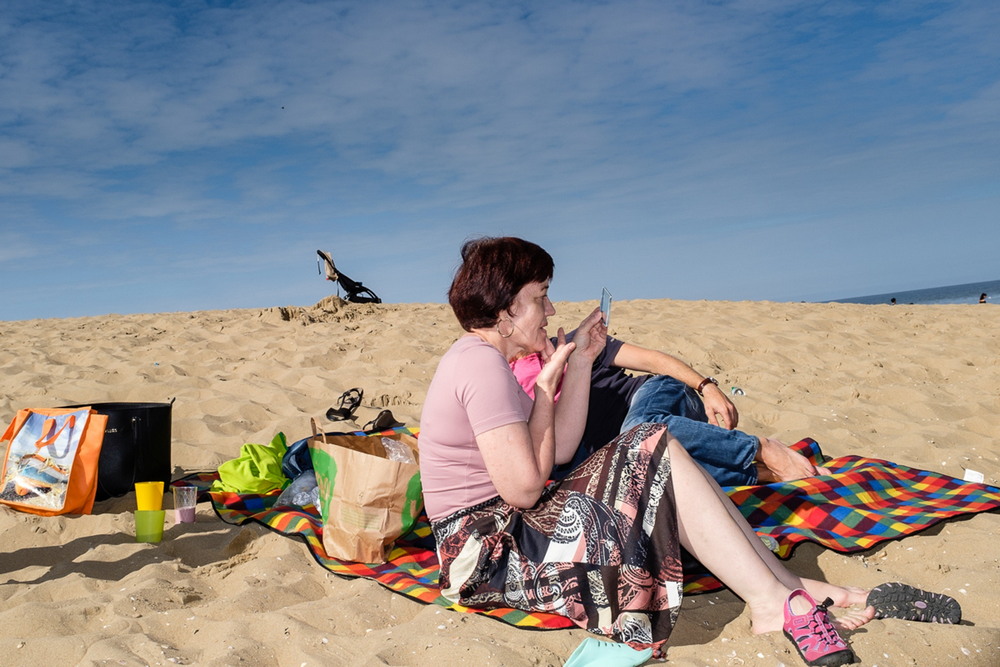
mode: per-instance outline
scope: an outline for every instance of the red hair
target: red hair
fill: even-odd
[[[540,246],[516,237],[487,237],[466,241],[461,250],[462,260],[448,293],[449,302],[461,326],[467,331],[477,328],[493,327],[498,321],[500,313],[512,305],[519,291],[528,283],[550,281],[553,275],[554,265],[552,257]]]

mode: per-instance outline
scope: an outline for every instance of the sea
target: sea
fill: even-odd
[[[1000,304],[1000,280],[996,280],[907,291],[902,291],[866,296],[836,299],[827,301],[833,303],[889,304],[894,297],[897,304],[978,304],[981,294],[987,294],[987,303]]]

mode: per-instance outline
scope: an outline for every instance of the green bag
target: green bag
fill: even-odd
[[[282,471],[282,460],[287,449],[286,436],[279,431],[268,445],[247,443],[242,446],[240,456],[221,464],[218,469],[219,479],[214,482],[211,491],[264,494],[276,489],[280,489],[287,485],[289,481]]]

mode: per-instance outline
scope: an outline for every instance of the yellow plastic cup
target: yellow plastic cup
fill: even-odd
[[[135,483],[137,510],[142,511],[157,511],[162,509],[163,493],[164,483],[161,481],[149,482],[139,482]]]
[[[143,543],[157,543],[161,541],[163,535],[165,516],[165,510],[138,510],[134,512],[135,524],[136,541]]]

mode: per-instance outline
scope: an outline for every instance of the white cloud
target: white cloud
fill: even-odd
[[[0,9],[0,215],[13,210],[24,224],[82,226],[100,233],[148,234],[187,267],[210,266],[223,253],[215,239],[229,234],[234,250],[252,256],[259,243],[301,242],[306,248],[328,235],[368,248],[399,238],[418,245],[432,226],[441,244],[477,231],[518,230],[559,243],[601,246],[610,220],[621,243],[639,246],[653,258],[661,248],[680,246],[736,264],[753,242],[778,249],[820,224],[852,230],[862,216],[897,236],[908,230],[891,212],[913,202],[938,203],[971,191],[987,197],[998,166],[998,10],[985,3],[886,3],[736,2],[548,2],[542,3],[254,2],[215,7],[203,2],[19,2]],[[399,291],[421,288],[398,277]],[[376,267],[392,280],[392,266]],[[712,289],[727,289],[725,276]]]

